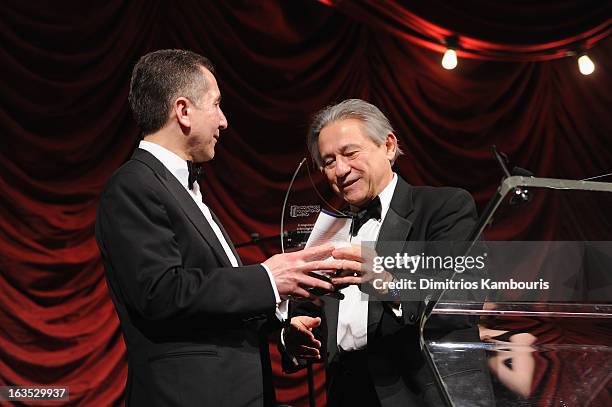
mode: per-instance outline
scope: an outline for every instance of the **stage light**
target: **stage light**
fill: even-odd
[[[578,59],[578,63],[579,71],[584,75],[589,75],[594,72],[595,68],[595,66],[593,62],[586,54],[582,54]]]
[[[455,50],[449,48],[445,52],[441,62],[443,68],[450,70],[454,69],[457,65],[457,56]]]

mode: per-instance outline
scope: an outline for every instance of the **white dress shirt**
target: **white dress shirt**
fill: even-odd
[[[214,232],[224,251],[233,267],[238,267],[238,262],[228,243],[223,235],[219,226],[213,219],[209,208],[204,204],[202,195],[197,181],[193,185],[193,189],[189,189],[187,185],[188,181],[188,169],[186,161],[171,151],[155,143],[141,140],[138,147],[149,152],[163,164],[170,173],[172,173],[189,194],[200,209]],[[273,289],[277,305],[281,303],[281,299],[273,277],[270,270],[266,266],[262,264],[268,275]],[[286,309],[281,309],[280,316],[277,308],[277,315],[282,321],[281,316],[285,317],[286,313]]]
[[[362,292],[357,285],[351,285],[340,291],[345,295],[344,299],[339,302],[339,308],[337,332],[337,343],[340,349],[347,351],[352,351],[365,348],[367,344],[368,302],[369,295]],[[359,229],[357,235],[351,238],[351,244],[359,244],[362,242],[374,242],[378,240],[380,229],[383,222],[389,209],[391,200],[397,184],[397,175],[394,173],[391,181],[379,195],[381,206],[381,220],[370,219]]]

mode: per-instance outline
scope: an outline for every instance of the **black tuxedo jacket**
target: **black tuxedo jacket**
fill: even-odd
[[[373,381],[381,406],[443,405],[433,375],[422,356],[419,343],[419,325],[424,303],[417,301],[402,302],[402,318],[397,318],[387,304],[370,300],[368,310],[368,325],[367,368]],[[380,230],[376,248],[378,256],[394,256],[401,248],[385,244],[385,242],[431,241],[462,241],[466,239],[477,219],[474,201],[466,190],[447,187],[414,187],[399,178],[387,213]],[[332,368],[337,351],[337,329],[339,300],[329,297],[324,297],[323,321],[321,327],[314,334],[320,338],[327,349],[324,359]],[[471,318],[455,317],[447,318],[434,316],[430,320],[438,335],[461,340],[479,340],[475,320]],[[291,315],[321,315],[321,310],[309,304],[296,303],[291,306]],[[474,362],[474,366],[462,362],[452,373],[483,371],[484,366],[481,360]],[[290,372],[297,369],[282,352],[284,369]],[[328,369],[328,389],[334,391],[334,369]]]
[[[96,224],[96,237],[103,259],[110,293],[120,319],[127,347],[128,371],[126,398],[128,406],[260,406],[264,404],[264,379],[270,379],[269,371],[262,375],[262,350],[268,367],[267,344],[261,335],[262,321],[273,321],[276,304],[270,280],[262,265],[233,267],[205,217],[185,189],[163,164],[147,151],[137,149],[130,160],[113,175],[101,197]],[[216,218],[215,219],[230,245],[231,241]],[[271,388],[267,386],[266,391],[269,397]]]

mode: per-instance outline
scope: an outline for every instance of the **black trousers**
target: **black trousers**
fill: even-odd
[[[329,365],[327,373],[328,377],[328,407],[354,407],[359,406],[376,407],[380,407],[380,403],[372,380],[369,373],[366,349],[357,351],[337,353],[332,361]]]

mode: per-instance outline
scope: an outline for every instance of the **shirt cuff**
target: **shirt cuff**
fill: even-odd
[[[274,292],[275,300],[277,306],[282,302],[276,285],[272,274],[270,270],[265,264],[261,264],[261,265],[266,271],[270,280]]]
[[[284,300],[279,304],[277,304],[276,315],[278,319],[282,322],[287,320],[288,318],[288,308],[289,302],[288,300]]]
[[[294,356],[289,353],[286,347],[286,345],[284,339],[284,335],[285,329],[284,327],[281,331],[280,341],[282,346],[282,348],[286,356],[288,356],[291,362],[294,366],[295,367],[300,366],[300,364],[304,364],[304,363],[303,359],[302,361],[298,359]]]

